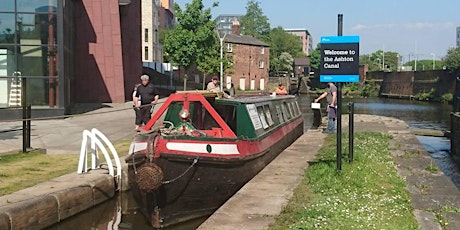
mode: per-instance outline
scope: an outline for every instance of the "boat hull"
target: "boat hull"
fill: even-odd
[[[300,118],[283,127],[261,140],[256,141],[262,146],[256,149],[263,150],[240,158],[224,158],[212,156],[208,157],[200,157],[195,165],[190,167],[196,157],[189,155],[161,153],[159,158],[154,158],[154,163],[162,169],[166,181],[175,178],[179,175],[186,173],[173,182],[161,185],[155,192],[144,192],[140,190],[136,182],[135,168],[141,167],[146,162],[140,162],[129,167],[129,181],[134,197],[139,205],[140,210],[154,227],[164,227],[211,214],[224,203],[277,156],[283,150],[303,134],[303,120]],[[242,141],[238,144],[240,148],[254,145],[254,143],[249,144]]]

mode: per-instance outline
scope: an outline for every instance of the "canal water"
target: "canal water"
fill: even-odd
[[[404,121],[412,128],[430,129],[446,131],[444,130],[450,130],[450,118],[451,106],[444,104],[402,100],[379,98],[373,98],[371,99],[344,99],[344,113],[347,113],[345,104],[352,100],[355,104],[355,113],[395,117]],[[147,224],[143,216],[138,212],[136,204],[131,194],[128,192],[119,194],[116,198],[99,205],[85,212],[49,228],[51,230],[78,229],[84,230],[101,229],[130,229],[141,230],[154,229]],[[446,175],[450,176],[456,185],[460,188],[460,167],[454,163],[449,154],[450,148],[450,143],[449,139],[440,137],[425,137],[419,136],[417,137]],[[304,95],[299,98],[299,103],[305,119],[304,130],[308,130],[313,125],[313,114],[310,108],[311,97]],[[203,218],[169,228],[169,230],[184,230],[195,229],[207,218]]]

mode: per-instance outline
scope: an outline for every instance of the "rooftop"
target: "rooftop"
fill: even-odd
[[[228,34],[225,37],[225,41],[229,43],[238,44],[242,44],[260,46],[264,46],[268,47],[270,46],[266,43],[258,39],[251,36],[242,35]]]

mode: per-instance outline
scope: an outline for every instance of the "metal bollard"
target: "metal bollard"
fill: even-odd
[[[31,107],[30,103],[27,107],[27,119],[26,123],[27,129],[27,140],[26,144],[27,144],[26,146],[29,150],[31,147]]]
[[[354,132],[354,102],[350,102],[348,103],[349,117],[349,149],[348,160],[350,164],[353,160],[353,150]]]

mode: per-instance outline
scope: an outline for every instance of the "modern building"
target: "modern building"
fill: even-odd
[[[460,26],[456,28],[456,43],[457,47],[460,47]]]
[[[243,17],[243,15],[237,14],[224,14],[216,17],[215,22],[216,20],[216,29],[221,35],[226,34],[231,34],[232,32],[232,24],[234,20],[236,20],[240,21],[241,17]]]
[[[3,0],[0,9],[0,117],[4,118],[6,114],[19,114],[14,108],[24,103],[32,105],[32,115],[43,114],[49,115],[58,114],[64,114],[66,108],[73,103],[81,103],[124,102],[131,99],[132,86],[139,81],[139,76],[142,72],[141,31],[141,1],[135,0],[10,0]]]
[[[175,14],[173,6],[174,6],[174,1],[172,0],[162,0],[160,1],[156,0],[156,1],[158,8],[160,27],[161,28],[165,28],[169,29],[173,27],[175,23]]]
[[[269,45],[251,36],[241,35],[240,27],[238,19],[232,22],[232,32],[226,35],[224,39],[224,49],[226,53],[225,56],[231,56],[233,61],[232,67],[226,71],[224,80],[226,88],[230,88],[232,82],[236,89],[245,90],[253,90],[258,89],[265,90],[268,82],[269,62],[270,49]]]
[[[157,67],[162,67],[163,57],[163,52],[162,45],[159,40],[160,27],[159,14],[159,10],[160,2],[152,0],[142,0],[141,3],[141,13],[142,43],[142,60],[145,66],[152,66],[156,71]]]
[[[292,29],[284,29],[286,32],[294,35],[298,37],[302,42],[302,50],[308,57],[313,51],[313,40],[311,35],[310,34],[307,29],[303,28],[296,28]]]

